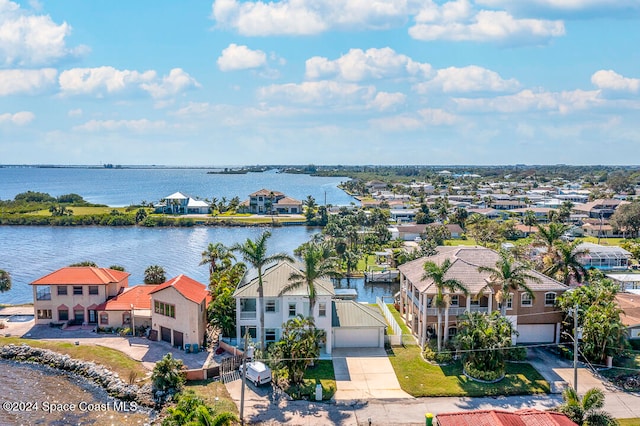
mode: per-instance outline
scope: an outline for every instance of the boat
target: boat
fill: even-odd
[[[357,290],[352,288],[348,288],[344,289],[335,289],[335,299],[350,300],[356,300],[357,298]]]
[[[384,269],[379,271],[368,271],[364,273],[365,277],[365,282],[396,282],[399,278],[399,271],[396,269]]]

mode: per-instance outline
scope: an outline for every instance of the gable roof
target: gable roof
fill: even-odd
[[[361,304],[354,301],[346,300],[334,300],[332,303],[332,327],[386,327],[387,323],[385,319],[379,311],[366,305]]]
[[[436,416],[438,425],[441,426],[576,426],[576,424],[563,414],[529,409],[521,410],[513,412],[502,410],[490,409],[492,410],[478,410],[465,412],[447,413],[441,413]]]
[[[157,285],[139,285],[125,289],[115,297],[99,305],[95,310],[112,311],[127,311],[131,309],[132,304],[135,310],[151,309],[151,299],[150,292],[157,288]]]
[[[183,274],[181,274],[176,277],[164,283],[157,286],[148,294],[154,294],[170,287],[172,287],[185,298],[195,303],[200,303],[204,300],[210,297],[210,293],[205,285]]]
[[[620,292],[615,295],[615,300],[618,305],[623,311],[620,315],[620,319],[623,325],[628,327],[640,325],[640,295],[622,292]]]
[[[474,246],[439,246],[437,250],[437,254],[433,256],[420,258],[399,266],[400,271],[420,292],[435,291],[432,279],[423,280],[425,262],[430,261],[440,265],[447,259],[452,263],[444,279],[456,279],[462,282],[471,294],[476,294],[487,284],[490,274],[486,272],[478,272],[479,266],[494,267],[500,258],[499,254],[493,250],[487,248]],[[540,283],[527,280],[527,284],[532,291],[563,291],[567,289],[565,285],[534,270],[528,270],[529,274],[540,279]]]
[[[189,197],[180,192],[176,192],[172,194],[164,198],[167,199],[188,199]]]
[[[270,196],[271,194],[276,197],[279,196],[284,196],[283,192],[274,191],[266,189],[263,188],[249,195],[250,197],[261,196]]]
[[[289,278],[293,272],[299,273],[303,270],[302,265],[295,265],[289,262],[282,261],[274,264],[263,270],[263,291],[264,297],[280,297],[281,290],[290,283]],[[251,298],[258,297],[258,282],[257,271],[253,270],[247,272],[247,273],[234,293],[233,297],[247,297]],[[335,295],[333,284],[329,279],[319,279],[315,281],[316,296],[331,296]],[[305,284],[290,290],[283,294],[294,296],[308,296],[308,291]]]
[[[93,285],[107,285],[113,283],[117,283],[127,279],[131,273],[106,268],[90,267],[81,266],[83,267],[64,267],[32,282],[31,285],[72,285],[76,284]]]

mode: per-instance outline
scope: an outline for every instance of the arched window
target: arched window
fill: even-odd
[[[533,302],[531,295],[530,296],[527,292],[521,294],[521,306],[524,307],[531,307]]]
[[[550,306],[554,306],[556,301],[556,293],[554,292],[548,292],[546,293],[545,294],[545,306],[549,307]]]

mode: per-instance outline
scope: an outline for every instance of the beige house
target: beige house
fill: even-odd
[[[35,324],[44,324],[70,322],[81,325],[98,324],[98,306],[107,300],[116,296],[128,286],[129,273],[106,268],[90,267],[64,267],[32,282],[34,299]]]
[[[169,343],[173,346],[183,348],[185,344],[203,346],[207,320],[207,306],[211,299],[210,293],[205,285],[182,274],[158,286],[149,293],[151,297],[150,305],[152,310],[151,316],[152,332],[158,339]]]
[[[302,202],[287,196],[283,193],[266,189],[262,189],[249,195],[249,199],[241,203],[240,210],[250,213],[257,214],[269,214],[273,213],[282,214],[301,214],[303,211],[302,206]]]
[[[98,315],[98,323],[99,327],[104,328],[134,327],[151,327],[151,299],[150,292],[157,288],[157,285],[138,285],[132,287],[126,288],[114,298],[108,300],[97,307]]]
[[[456,279],[462,282],[470,295],[466,296],[461,292],[450,293],[449,324],[449,337],[455,336],[457,329],[457,316],[467,312],[489,312],[501,309],[495,298],[496,289],[480,293],[489,281],[489,273],[477,271],[480,266],[494,267],[500,258],[498,252],[482,247],[460,246],[437,247],[438,253],[433,256],[420,258],[399,266],[401,287],[400,298],[400,311],[409,328],[422,344],[435,335],[437,327],[437,309],[432,302],[437,292],[432,280],[423,278],[425,262],[430,261],[440,265],[447,259],[452,263],[444,279]],[[561,283],[531,269],[530,274],[539,278],[540,282],[527,281],[527,284],[536,296],[532,299],[525,291],[513,291],[506,301],[506,314],[519,334],[513,343],[548,343],[559,342],[562,313],[555,306],[555,301],[568,287]]]

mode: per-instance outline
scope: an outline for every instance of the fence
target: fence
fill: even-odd
[[[384,302],[380,297],[376,297],[376,302],[382,311],[393,333],[385,336],[385,343],[388,343],[393,346],[402,345],[402,330],[395,318],[387,306]]]

